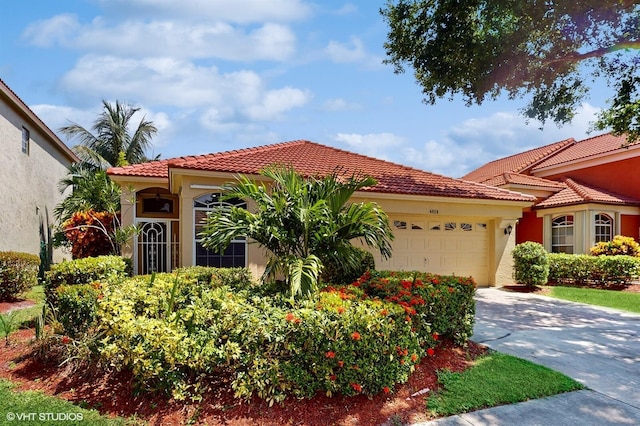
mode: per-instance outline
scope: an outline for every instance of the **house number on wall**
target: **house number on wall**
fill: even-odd
[[[428,213],[433,214],[437,214],[440,212],[436,209],[432,209],[428,211],[430,212]]]

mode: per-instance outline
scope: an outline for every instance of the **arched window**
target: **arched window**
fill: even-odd
[[[574,218],[572,214],[555,218],[552,222],[552,252],[557,253],[567,253],[572,254],[574,251]]]
[[[609,216],[605,214],[595,214],[595,243],[612,241],[613,237],[613,219]]]
[[[225,205],[246,208],[246,202],[239,199],[220,200],[222,194],[218,193],[211,193],[200,196],[194,200],[194,224],[195,246],[194,250],[195,254],[195,265],[201,266],[224,267],[246,267],[246,255],[247,249],[246,238],[242,237],[234,239],[223,253],[217,253],[204,248],[198,235],[204,228],[204,221],[207,217],[207,213],[211,211],[216,207]]]

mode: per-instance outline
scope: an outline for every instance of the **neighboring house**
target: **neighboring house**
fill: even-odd
[[[536,196],[537,201],[534,207],[523,209],[523,217],[516,227],[516,242],[533,241],[542,243],[549,252],[586,253],[598,242],[611,240],[614,236],[619,234],[639,239],[640,213],[640,144],[626,145],[626,136],[616,137],[609,133],[579,141],[569,139],[493,161],[465,175],[463,179]]]
[[[58,189],[58,183],[67,173],[68,165],[79,160],[74,153],[51,131],[4,82],[0,79],[0,142],[2,149],[0,160],[0,180],[4,186],[0,194],[0,250],[24,252],[39,255],[42,242],[48,243],[50,239],[50,230],[53,223],[53,209],[63,198]],[[62,252],[57,250],[53,252],[53,261],[62,260]]]
[[[358,192],[352,197],[352,202],[375,201],[388,213],[395,237],[391,260],[381,260],[379,253],[374,253],[377,269],[416,270],[473,277],[479,285],[503,285],[511,280],[511,250],[515,243],[515,233],[510,232],[525,208],[536,200],[532,196],[484,185],[446,177],[303,140],[284,143],[205,155],[182,157],[108,169],[109,176],[122,187],[122,224],[136,223],[142,229],[131,246],[135,272],[140,274],[155,271],[167,271],[179,266],[196,265],[227,266],[246,266],[258,277],[265,269],[265,256],[261,248],[242,239],[234,241],[225,253],[219,254],[207,251],[201,246],[198,236],[207,211],[220,203],[221,186],[232,181],[239,174],[254,176],[264,167],[274,164],[291,166],[305,176],[327,175],[338,168],[347,176],[360,172],[378,179],[378,185]],[[243,199],[231,202],[252,209]]]

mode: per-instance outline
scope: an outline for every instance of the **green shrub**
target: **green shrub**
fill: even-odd
[[[61,333],[72,338],[77,338],[83,335],[94,326],[96,317],[96,307],[97,301],[101,294],[101,286],[98,282],[91,284],[63,285],[56,287],[57,299],[58,303],[57,308],[57,319],[62,326],[62,330],[55,330]]]
[[[549,281],[558,284],[592,285],[609,285],[613,284],[626,285],[630,283],[640,272],[640,258],[624,255],[609,256],[573,255],[567,254],[551,253],[549,256],[550,266]]]
[[[28,253],[12,252],[0,252],[0,301],[10,300],[27,291],[37,284],[40,261],[39,257]]]
[[[375,269],[375,261],[373,255],[366,250],[356,247],[352,247],[355,254],[358,259],[358,267],[354,269],[350,268],[343,262],[337,262],[324,261],[323,270],[321,277],[321,281],[325,283],[340,284],[349,284],[354,282],[367,271]]]
[[[57,305],[55,288],[62,285],[89,284],[95,282],[108,283],[121,280],[126,277],[127,263],[124,259],[118,256],[99,256],[66,261],[58,264],[52,265],[51,270],[46,273],[45,292],[47,303],[54,307]]]
[[[547,283],[549,274],[549,263],[548,254],[542,245],[538,243],[529,241],[516,246],[512,252],[514,263],[514,278],[516,282],[530,286],[542,285]]]
[[[640,256],[640,245],[632,237],[628,237],[617,235],[611,241],[598,243],[590,249],[590,254],[594,256],[607,255],[605,256],[624,255],[633,256],[637,257]]]
[[[362,289],[367,297],[381,299],[385,301],[400,305],[411,318],[422,342],[429,342],[433,334],[451,338],[458,344],[465,344],[468,338],[472,335],[475,315],[475,281],[469,277],[444,276],[420,272],[373,271],[364,275],[354,284]]]
[[[373,395],[407,379],[415,365],[436,340],[429,333],[429,344],[422,343],[414,329],[415,324],[402,306],[378,300],[363,300],[364,292],[351,286],[351,292],[328,289],[292,307],[284,296],[258,297],[248,290],[237,290],[227,286],[210,285],[204,280],[186,280],[186,275],[158,274],[152,277],[137,277],[104,287],[104,297],[98,301],[99,327],[105,336],[100,351],[103,360],[116,367],[131,369],[137,382],[148,389],[170,390],[177,399],[192,396],[208,382],[208,377],[222,371],[233,371],[232,385],[238,397],[247,398],[256,395],[270,402],[281,401],[288,395],[311,397],[316,393],[353,395],[358,393]]]

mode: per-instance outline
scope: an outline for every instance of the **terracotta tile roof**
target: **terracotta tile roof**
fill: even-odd
[[[559,142],[536,148],[517,154],[492,161],[474,170],[462,177],[462,179],[483,183],[494,177],[507,172],[516,173],[521,173],[526,172],[541,162],[576,143],[575,139],[571,138]]]
[[[622,146],[626,143],[626,136],[614,136],[608,133],[583,140],[578,142],[564,150],[555,154],[544,161],[536,165],[533,169],[533,171],[543,168],[569,162],[587,158],[610,152],[627,149],[630,146],[637,145],[640,141],[626,147]]]
[[[107,174],[114,176],[145,177],[154,178],[161,178],[168,179],[168,169],[169,159],[164,159],[138,164],[130,165],[122,167],[114,167],[107,170]]]
[[[552,189],[561,189],[567,186],[561,182],[559,182],[517,173],[504,173],[494,177],[484,182],[485,185],[496,186],[502,186],[510,184],[539,187],[544,187]]]
[[[346,151],[304,140],[298,140],[289,142],[231,151],[203,155],[182,157],[130,166],[109,169],[108,173],[113,176],[168,177],[168,168],[249,174],[256,174],[265,167],[274,164],[280,164],[293,167],[300,173],[307,176],[329,174],[339,167],[346,176],[359,172],[372,176],[378,181],[377,185],[369,190],[373,192],[482,199],[517,201],[535,201],[534,197],[481,184],[447,177]]]
[[[577,182],[571,179],[564,180],[565,189],[536,204],[535,208],[545,208],[562,206],[586,203],[614,204],[619,205],[640,205],[640,200],[635,199],[598,188],[588,186]]]
[[[0,99],[4,99],[24,116],[26,116],[29,121],[42,132],[57,149],[72,162],[78,162],[79,160],[75,153],[42,121],[27,105],[1,78],[0,81]]]

